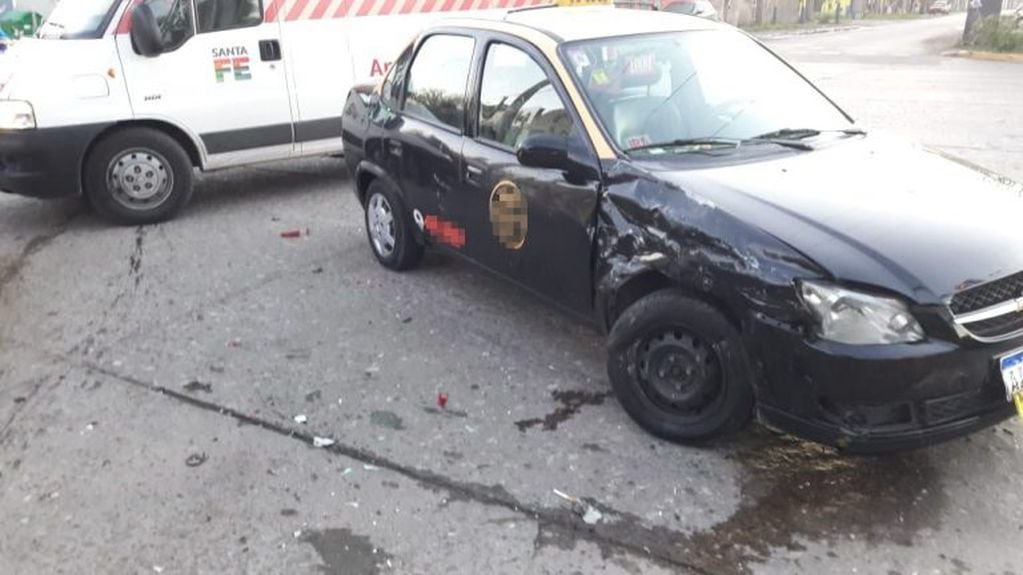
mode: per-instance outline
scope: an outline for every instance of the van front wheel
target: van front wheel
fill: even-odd
[[[84,188],[90,203],[100,215],[121,224],[136,225],[155,223],[170,219],[189,201],[193,185],[193,169],[187,154],[173,138],[161,132],[146,128],[130,128],[108,135],[95,146],[86,161],[84,172]]]

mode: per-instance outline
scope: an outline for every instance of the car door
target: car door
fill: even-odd
[[[463,180],[457,198],[447,203],[447,216],[466,225],[466,254],[483,265],[575,311],[588,314],[592,309],[592,258],[594,226],[599,187],[597,161],[564,88],[544,56],[531,46],[514,39],[497,36],[490,39],[480,57],[470,110],[472,132],[463,145]],[[564,138],[573,164],[581,168],[571,173],[563,170],[526,167],[520,164],[515,153],[527,136],[543,134]]]
[[[135,117],[165,119],[200,137],[210,157],[210,167],[263,159],[287,157],[293,152],[292,115],[280,42],[278,22],[264,22],[262,1],[255,0],[144,0],[155,16],[163,38],[164,51],[155,57],[144,57],[134,50],[127,24],[131,15],[126,15],[118,31],[117,46]]]
[[[461,183],[461,152],[463,141],[467,86],[476,41],[469,35],[438,32],[420,39],[406,75],[400,114],[384,143],[385,162],[398,177],[408,209],[418,212],[417,221],[424,222],[428,232],[432,232],[435,241],[460,247],[462,236],[455,232],[438,232],[438,230],[456,230],[460,227],[447,221],[441,227],[437,224],[440,213],[446,209],[453,193]]]

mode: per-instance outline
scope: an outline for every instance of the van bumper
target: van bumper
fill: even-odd
[[[113,124],[105,123],[25,130],[0,130],[0,191],[38,198],[54,198],[79,195],[81,191],[81,174],[85,152],[95,137]]]

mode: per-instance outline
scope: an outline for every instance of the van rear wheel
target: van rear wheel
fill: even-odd
[[[170,219],[189,201],[193,186],[193,168],[187,154],[177,142],[165,133],[146,128],[130,128],[108,135],[95,146],[86,161],[84,172],[84,188],[91,205],[102,216],[121,224],[136,225],[155,223]]]

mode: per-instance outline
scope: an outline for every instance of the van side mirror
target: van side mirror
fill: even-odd
[[[520,164],[527,167],[555,169],[568,171],[573,167],[569,160],[568,141],[564,136],[558,136],[551,134],[538,133],[527,136],[515,153]]]
[[[162,35],[151,7],[144,1],[133,8],[131,16],[131,31],[130,35],[134,50],[139,54],[145,57],[156,57],[164,51]]]

